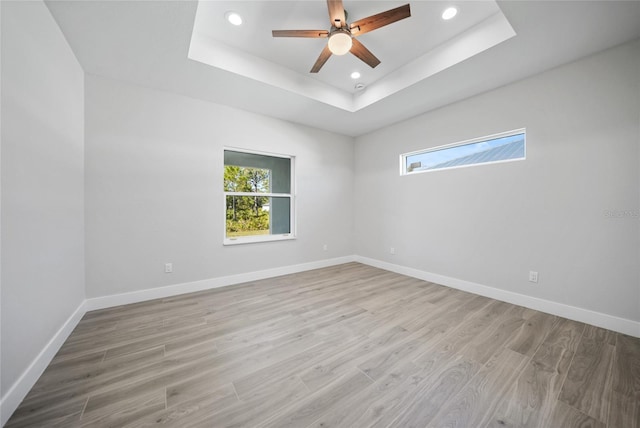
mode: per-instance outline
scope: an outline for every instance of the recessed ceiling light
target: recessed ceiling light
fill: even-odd
[[[351,73],[350,77],[353,79],[357,79],[361,77],[361,74],[359,72],[355,71]]]
[[[225,17],[230,24],[237,26],[241,25],[243,21],[241,16],[236,12],[230,11],[229,11],[225,13]]]
[[[445,20],[449,20],[456,16],[458,11],[457,8],[453,7],[448,7],[442,14],[442,19]]]

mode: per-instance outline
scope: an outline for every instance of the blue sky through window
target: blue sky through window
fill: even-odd
[[[524,133],[516,134],[452,147],[444,148],[406,156],[406,162],[405,166],[407,172],[443,168],[504,160],[524,158],[525,152],[525,148]]]

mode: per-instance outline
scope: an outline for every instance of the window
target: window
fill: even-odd
[[[463,167],[482,164],[519,160],[525,159],[526,148],[525,139],[525,129],[516,130],[453,144],[401,155],[401,175],[444,169]]]
[[[294,238],[293,170],[293,157],[234,150],[224,150],[225,240],[224,245],[290,239]]]

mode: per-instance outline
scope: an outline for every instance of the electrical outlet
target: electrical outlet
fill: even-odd
[[[390,254],[395,255],[395,249],[396,248],[392,247],[390,249]]]
[[[173,271],[173,267],[172,263],[165,263],[165,273],[172,273]]]
[[[533,283],[538,283],[538,272],[534,271],[530,271],[529,274],[529,281]]]
[[[328,246],[329,245],[325,244],[323,246],[323,251],[327,251],[328,250]]]

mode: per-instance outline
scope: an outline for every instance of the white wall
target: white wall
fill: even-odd
[[[358,138],[356,142],[355,228],[357,254],[381,261],[635,321],[640,321],[639,220],[640,72],[640,42],[636,41],[508,86],[472,98]],[[447,170],[400,177],[398,156],[402,153],[455,142],[523,127],[527,128],[527,161]],[[630,211],[637,215],[618,218],[606,218],[605,210]],[[528,282],[528,270],[538,270],[541,279],[536,286]],[[390,255],[389,247],[395,247],[397,255]]]
[[[1,283],[1,339],[1,387],[3,406],[11,389],[84,300],[84,172],[83,161],[84,117],[83,72],[55,22],[43,2],[3,2],[1,3],[2,59],[1,204],[2,208]],[[2,414],[2,422],[9,415]]]
[[[86,259],[88,297],[98,297],[274,268],[345,256],[353,254],[353,142],[350,138],[202,101],[87,75],[86,86]],[[296,156],[297,200],[297,240],[223,247],[224,215],[222,186],[224,145]],[[165,262],[173,262],[174,273],[164,274]],[[325,243],[329,246],[326,252],[321,248]]]

